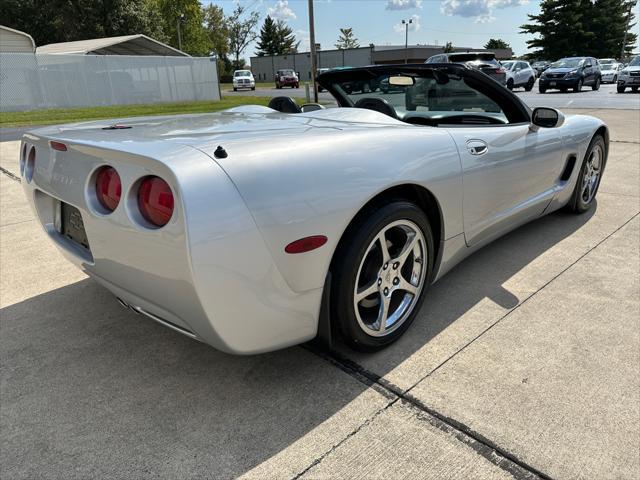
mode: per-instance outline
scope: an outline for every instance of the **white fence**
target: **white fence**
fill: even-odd
[[[220,100],[216,62],[211,58],[140,56],[67,55],[15,53],[0,53],[0,111],[18,111],[51,108],[70,108],[74,107],[210,100]]]

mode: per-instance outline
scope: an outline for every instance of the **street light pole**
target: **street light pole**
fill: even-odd
[[[401,23],[405,25],[405,64],[409,63],[408,62],[408,32],[409,24],[412,24],[412,19],[407,20],[409,21],[403,19]]]
[[[181,22],[184,20],[185,16],[184,14],[180,14],[178,17],[177,22],[177,35],[179,51],[180,50],[182,51],[181,27]]]
[[[316,77],[317,66],[316,65],[316,51],[315,36],[314,21],[313,0],[308,0],[309,29],[310,35],[310,45],[311,67],[311,83],[313,90],[313,94],[314,102],[317,103],[318,101],[318,93],[315,79]]]
[[[623,61],[625,57],[624,56],[625,47],[626,43],[627,35],[629,29],[629,25],[631,20],[631,11],[636,2],[634,2],[629,4],[628,14],[626,27],[625,29],[621,50],[620,61]]]

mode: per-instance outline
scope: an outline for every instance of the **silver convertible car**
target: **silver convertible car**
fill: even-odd
[[[457,64],[424,64],[332,70],[319,75],[319,84],[334,96],[339,108],[323,108],[315,103],[301,107],[286,97],[275,98],[269,106],[247,106],[209,114],[109,120],[42,128],[23,135],[20,163],[24,191],[50,239],[68,259],[113,293],[123,305],[185,335],[231,353],[250,354],[277,349],[314,339],[338,338],[354,348],[369,351],[385,347],[407,331],[423,302],[428,300],[427,288],[466,256],[517,226],[563,207],[579,214],[591,208],[607,161],[608,130],[600,120],[587,116],[565,116],[551,108],[528,109],[514,94],[482,73]],[[391,87],[386,94],[374,88],[383,81]]]

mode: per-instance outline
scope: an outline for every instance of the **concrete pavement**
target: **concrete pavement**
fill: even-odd
[[[192,341],[119,307],[113,296],[66,263],[47,240],[24,202],[19,183],[0,173],[1,430],[0,478],[234,478],[635,478],[639,477],[640,421],[640,254],[638,250],[640,199],[640,114],[636,111],[588,111],[610,123],[613,142],[596,209],[583,217],[559,212],[526,225],[473,255],[432,288],[414,325],[399,342],[378,354],[357,354],[341,346],[331,355],[302,346],[255,357],[232,357]],[[17,174],[17,143],[0,143],[0,166]]]

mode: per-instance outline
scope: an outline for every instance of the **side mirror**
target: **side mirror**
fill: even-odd
[[[560,127],[564,122],[565,117],[561,112],[553,108],[543,107],[538,107],[533,110],[532,117],[532,122],[536,127],[551,128]]]

